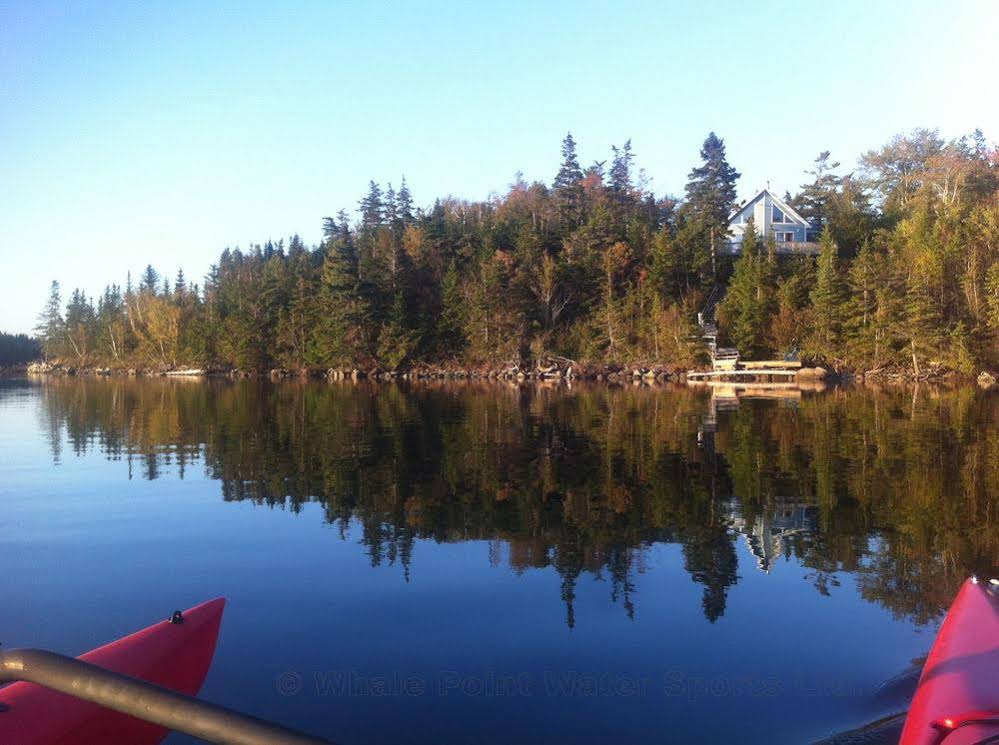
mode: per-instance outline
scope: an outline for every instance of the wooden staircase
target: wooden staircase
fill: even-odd
[[[738,350],[734,348],[718,347],[717,343],[718,331],[714,316],[716,306],[724,296],[725,292],[724,285],[716,284],[709,295],[704,307],[698,314],[698,321],[701,331],[702,337],[705,341],[712,359],[714,370],[726,370],[735,369],[738,365],[740,356]]]

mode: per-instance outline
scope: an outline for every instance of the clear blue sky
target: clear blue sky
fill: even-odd
[[[630,139],[656,193],[679,193],[709,129],[724,137],[744,195],[769,180],[775,189],[794,189],[820,149],[847,163],[902,130],[931,125],[951,137],[981,126],[990,139],[999,136],[996,35],[999,2],[988,0],[862,2],[544,3],[263,3],[58,3],[0,0],[0,330],[29,331],[53,280],[94,293],[151,263],[172,277],[181,265],[190,279],[199,279],[223,248],[300,233],[309,243],[318,241],[322,216],[355,206],[369,179],[396,183],[404,172],[420,206],[445,193],[473,199],[504,191],[519,169],[528,178],[550,181],[558,167],[560,138],[571,128],[585,163],[608,157],[609,145]]]

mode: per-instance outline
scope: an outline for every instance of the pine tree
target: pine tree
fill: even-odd
[[[682,256],[676,243],[667,229],[662,229],[655,237],[652,242],[650,258],[651,258],[648,280],[657,297],[664,301],[668,298],[679,299],[684,291],[687,279],[683,267]]]
[[[404,174],[401,179],[401,183],[397,198],[397,215],[404,225],[409,225],[414,221],[413,200]]]
[[[914,374],[918,377],[922,371],[921,363],[940,356],[945,329],[946,291],[945,246],[940,243],[933,214],[924,204],[907,220],[899,224],[893,236],[903,250],[896,257],[905,264],[900,268],[906,278],[903,299],[904,336],[906,340]]]
[[[938,353],[940,344],[941,318],[927,273],[918,267],[910,276],[906,293],[903,301],[904,325],[914,375],[920,377],[923,368],[921,363]]]
[[[312,362],[321,362],[316,345],[316,328],[318,324],[318,299],[312,275],[303,271],[298,273],[293,291],[286,307],[280,308],[276,329],[276,339],[281,349],[280,356],[283,363],[293,368],[301,369]]]
[[[383,205],[383,218],[386,224],[394,228],[401,227],[398,215],[398,210],[396,193],[390,181],[384,194]]]
[[[397,370],[408,360],[416,348],[418,340],[417,334],[409,327],[407,310],[404,296],[402,292],[397,292],[394,297],[388,321],[383,327],[379,335],[378,344],[378,357],[390,370]]]
[[[93,306],[81,290],[75,289],[66,308],[65,325],[65,336],[68,346],[67,352],[73,353],[78,363],[83,364],[87,362],[94,345],[96,333],[95,313]]]
[[[829,229],[840,251],[840,257],[844,259],[854,258],[864,242],[871,238],[874,232],[875,220],[868,195],[853,179],[846,177],[840,181],[839,189],[830,193],[823,206],[823,218],[825,227]]]
[[[817,264],[816,282],[810,296],[813,312],[813,331],[811,336],[810,351],[814,354],[830,359],[836,357],[840,352],[842,323],[844,314],[845,290],[838,266],[838,250],[829,230],[824,230],[820,242],[820,252]]]
[[[320,320],[315,335],[315,350],[319,361],[328,365],[357,363],[368,354],[368,332],[364,325],[370,321],[370,310],[361,293],[357,255],[349,233],[342,224],[337,231],[342,237],[327,241],[321,276],[317,316]]]
[[[815,284],[814,261],[808,257],[791,258],[789,266],[785,266],[783,276],[778,280],[775,292],[776,296],[776,309],[770,325],[769,342],[771,347],[782,355],[789,354],[800,351],[801,344],[811,327],[811,315],[809,305],[809,291]]]
[[[735,183],[741,175],[727,162],[724,141],[711,132],[703,143],[700,153],[702,165],[695,168],[690,172],[686,189],[686,207],[690,214],[706,228],[724,229],[727,225],[727,218],[736,199]]]
[[[441,311],[438,327],[438,345],[442,354],[457,354],[461,352],[466,344],[465,333],[464,329],[467,322],[467,314],[466,301],[461,292],[460,277],[456,266],[453,261],[442,279],[441,288]]]
[[[824,227],[827,221],[827,204],[834,195],[842,182],[841,178],[833,173],[839,166],[840,162],[830,162],[830,151],[826,150],[821,152],[815,159],[813,169],[805,172],[814,177],[811,182],[802,186],[800,192],[791,202],[792,206],[817,229]]]
[[[553,190],[570,189],[579,185],[583,178],[583,173],[578,160],[575,141],[570,131],[563,140],[561,149],[562,159],[560,168],[553,182]]]
[[[719,316],[730,337],[741,353],[746,356],[754,356],[768,351],[768,333],[771,327],[774,295],[772,266],[769,257],[763,255],[754,222],[751,218],[746,225],[740,256],[735,263],[726,296],[719,308]]]
[[[700,287],[702,281],[712,277],[712,230],[706,230],[703,224],[689,215],[684,208],[679,216],[673,238],[679,279],[681,283],[681,294],[685,295]]]
[[[884,353],[885,330],[878,325],[878,293],[885,283],[884,270],[885,257],[879,255],[872,243],[866,242],[852,263],[847,273],[848,300],[844,318],[844,350],[849,358],[858,362],[867,370],[878,366]]]
[[[159,276],[155,269],[150,265],[147,266],[143,273],[139,288],[140,290],[151,294],[155,294],[159,281]]]
[[[46,360],[59,356],[61,352],[61,344],[64,328],[64,322],[62,314],[62,305],[59,281],[53,280],[50,286],[49,297],[35,327],[35,332],[42,346],[42,350]]]
[[[581,223],[583,215],[583,202],[584,194],[582,183],[584,176],[577,157],[575,141],[570,131],[565,137],[562,144],[562,163],[553,183],[554,198],[559,215],[560,222],[565,231],[576,227]]]
[[[373,229],[381,226],[384,222],[384,204],[382,196],[382,192],[378,184],[372,180],[369,183],[368,193],[359,203],[361,214],[361,227],[366,230]]]
[[[126,333],[125,312],[124,302],[119,287],[115,285],[108,285],[98,302],[96,324],[97,322],[97,340],[98,348],[106,351],[115,362],[120,362],[126,353],[125,337]]]
[[[620,148],[612,146],[613,155],[609,172],[609,182],[608,187],[615,200],[622,204],[626,204],[632,200],[632,163],[634,156],[632,152],[631,140],[629,139]]]

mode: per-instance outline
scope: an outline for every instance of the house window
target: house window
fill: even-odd
[[[783,212],[778,207],[774,206],[772,208],[772,222],[777,223],[783,223],[787,222],[786,218]]]
[[[794,232],[778,232],[777,235],[777,241],[789,243],[794,242]]]

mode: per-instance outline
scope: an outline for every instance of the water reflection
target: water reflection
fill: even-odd
[[[489,561],[520,571],[551,566],[559,575],[567,625],[574,626],[576,586],[584,575],[606,580],[610,595],[630,617],[639,605],[634,582],[654,542],[680,544],[684,569],[702,589],[703,614],[712,623],[724,617],[729,589],[740,580],[736,541],[745,540],[757,562],[741,571],[781,572],[784,558],[794,558],[818,593],[834,593],[843,573],[855,574],[864,597],[918,623],[940,615],[963,577],[972,571],[994,569],[999,561],[999,429],[995,426],[999,398],[970,389],[949,391],[848,389],[764,397],[691,388],[521,387],[487,384],[387,386],[209,381],[56,379],[43,381],[44,421],[55,462],[75,454],[98,451],[110,459],[126,461],[132,478],[182,478],[194,467],[220,482],[222,497],[295,510],[314,500],[345,537],[350,523],[362,526],[362,542],[373,565],[397,564],[406,575],[419,570],[413,552],[416,539],[489,541]]]

